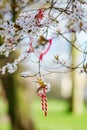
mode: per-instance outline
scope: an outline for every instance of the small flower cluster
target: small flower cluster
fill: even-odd
[[[4,54],[7,58],[9,56],[10,52],[14,51],[16,46],[17,46],[17,44],[20,38],[20,37],[21,36],[16,34],[16,30],[17,30],[14,23],[10,21],[11,22],[8,21],[6,22],[5,22],[2,24],[0,24],[0,35],[2,40],[3,38],[2,44],[1,42],[2,46],[0,46],[0,54]]]
[[[72,4],[70,8],[72,9],[70,10],[71,11],[69,16],[68,14],[69,22],[70,22],[69,26],[68,26],[71,32],[80,32],[82,30],[86,32],[87,32],[87,16],[86,15],[87,11],[86,7],[87,5],[79,3],[81,2],[77,0],[74,1],[76,2],[72,2]]]
[[[49,83],[44,82],[44,81],[41,77],[37,79],[36,82],[38,84],[37,89],[37,94],[41,99],[42,110],[44,111],[44,114],[46,117],[47,113],[47,104],[48,106],[47,101],[46,93],[50,91],[50,87],[51,87]]]
[[[29,71],[25,71],[21,73],[21,76],[25,78],[29,77],[30,76],[30,72]]]
[[[16,59],[15,59],[13,63],[8,63],[4,66],[1,68],[0,67],[0,72],[3,76],[5,73],[7,69],[8,73],[13,73],[18,70],[16,69],[19,67],[17,67],[19,63],[23,61],[27,56],[27,53],[26,53],[22,55],[21,55]]]
[[[20,33],[24,34],[24,33],[28,34],[29,38],[31,37],[35,38],[40,36],[38,35],[42,35],[40,34],[44,33],[45,28],[44,30],[42,29],[46,27],[50,24],[52,24],[50,19],[47,13],[43,11],[45,10],[43,9],[38,9],[40,10],[30,11],[32,12],[21,13],[16,21],[16,25],[20,26],[21,29],[20,29],[18,33]]]

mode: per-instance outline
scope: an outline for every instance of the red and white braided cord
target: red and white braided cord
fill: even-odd
[[[41,94],[37,93],[39,94],[37,94],[41,99],[42,110],[44,111],[44,116],[48,115],[47,114],[47,105],[48,107],[47,103],[46,90],[46,88],[43,88],[43,93]]]

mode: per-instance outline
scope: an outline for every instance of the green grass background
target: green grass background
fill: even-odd
[[[36,130],[87,130],[87,104],[85,107],[84,112],[81,116],[77,116],[72,114],[67,111],[68,107],[68,105],[66,101],[53,100],[49,99],[48,102],[49,106],[48,104],[48,114],[45,118],[44,114],[41,109],[41,104],[39,99],[34,99],[33,103],[32,104],[32,117],[35,124]],[[11,126],[9,121],[5,121],[1,120],[3,121],[0,120],[0,130],[11,130]],[[0,98],[0,118],[4,116],[7,112],[8,108],[7,109],[7,104],[6,106]]]
[[[48,112],[48,116],[46,117],[44,117],[44,115],[42,111],[39,109],[41,109],[41,105],[39,101],[35,101],[34,104],[34,119],[37,130],[87,130],[87,106],[85,106],[85,109],[83,115],[79,116],[74,115],[70,113],[67,111],[68,107],[67,102],[63,101],[54,100],[50,100],[48,101],[49,105]]]

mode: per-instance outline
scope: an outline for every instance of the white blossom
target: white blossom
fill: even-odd
[[[30,76],[30,72],[29,71],[25,71],[21,73],[21,76],[25,78],[29,77]]]
[[[75,0],[75,2],[73,2],[71,7],[72,7],[70,11],[71,11],[70,15],[68,15],[69,20],[70,24],[69,27],[70,31],[79,32],[82,30],[86,31],[87,33],[87,17],[86,13],[87,15],[87,10],[86,5],[83,5],[79,2],[81,1]]]

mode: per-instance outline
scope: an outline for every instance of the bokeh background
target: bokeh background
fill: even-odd
[[[29,66],[29,65],[25,66],[26,62],[25,64],[19,65],[18,71],[14,74],[10,74],[6,73],[4,76],[0,75],[0,130],[87,130],[87,75],[79,73],[79,71],[75,71],[71,73],[70,72],[66,73],[51,74],[44,77],[46,81],[46,82],[50,82],[51,86],[51,90],[48,94],[47,96],[48,100],[48,114],[45,118],[44,114],[41,109],[41,104],[40,100],[37,96],[35,88],[35,84],[32,82],[36,79],[34,77],[32,78],[25,79],[21,77],[20,76],[20,72],[25,69],[29,69],[35,71],[35,69],[33,69],[35,65],[35,64]],[[26,7],[30,7],[34,2],[38,2],[33,0],[25,1],[19,0],[21,1],[17,4],[15,0],[0,0],[0,21],[5,20],[9,20],[7,19],[14,21],[17,17],[19,12]],[[14,53],[16,54],[11,54],[10,58],[5,58],[1,56],[0,57],[0,67],[8,62],[12,62],[18,56],[19,52]],[[73,57],[77,55],[79,55],[75,51],[74,49],[72,55]],[[76,62],[77,58],[76,58],[72,58],[73,62]],[[0,39],[0,46],[2,42],[1,40],[3,39]],[[62,51],[65,55],[64,51],[64,47]]]

